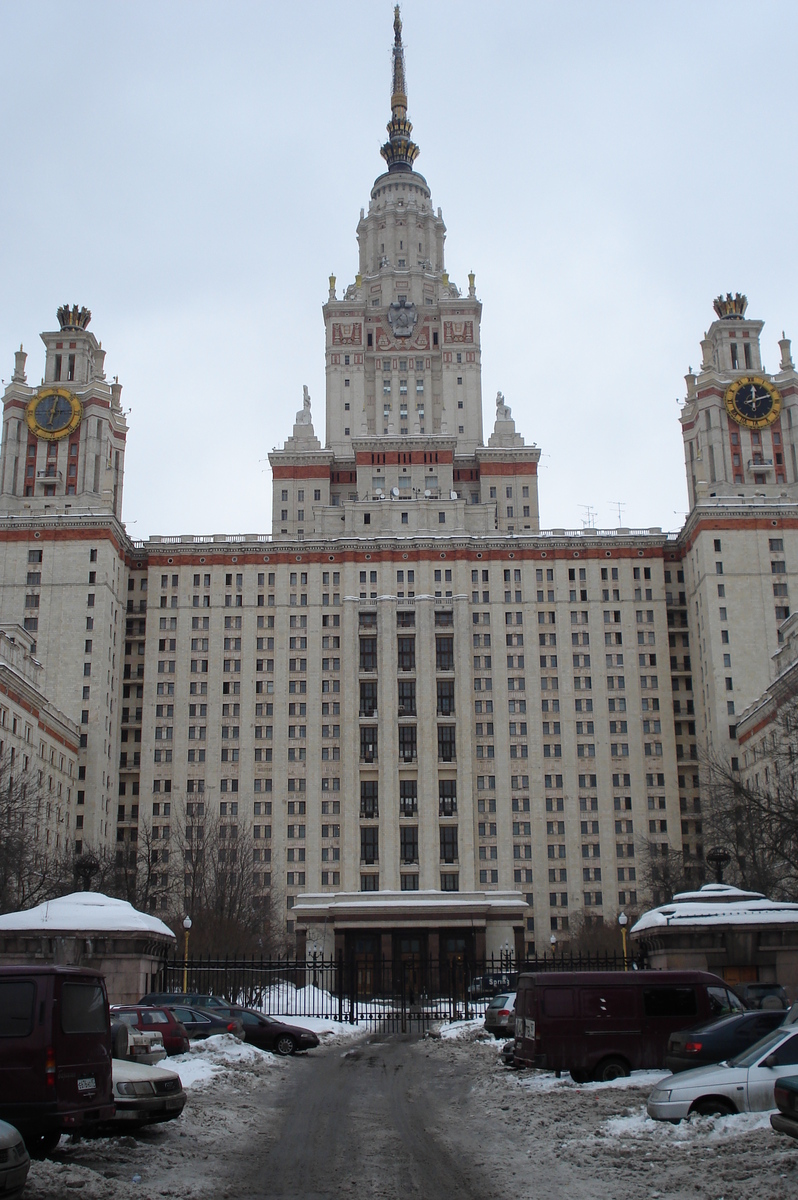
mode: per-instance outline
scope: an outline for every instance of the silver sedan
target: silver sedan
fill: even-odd
[[[650,1094],[647,1105],[648,1114],[654,1119],[677,1122],[695,1112],[704,1115],[723,1115],[740,1112],[767,1111],[775,1108],[774,1089],[777,1078],[798,1068],[798,1034],[794,1026],[782,1026],[767,1035],[741,1054],[725,1062],[685,1071],[664,1078]]]

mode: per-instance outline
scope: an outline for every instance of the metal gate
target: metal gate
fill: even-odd
[[[514,988],[519,970],[621,970],[643,964],[618,955],[550,955],[517,963],[510,954],[477,961],[456,952],[435,957],[403,952],[392,958],[380,955],[340,951],[335,957],[235,959],[205,958],[164,960],[161,991],[212,994],[271,1015],[296,1019],[311,1017],[357,1025],[377,1032],[425,1033],[432,1024],[481,1017],[492,995]]]

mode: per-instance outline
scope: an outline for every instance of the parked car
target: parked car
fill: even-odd
[[[665,1068],[675,1073],[709,1063],[718,1063],[739,1054],[782,1024],[785,1011],[780,1010],[751,1011],[730,1014],[674,1033],[670,1036],[664,1063]]]
[[[171,1120],[180,1115],[186,1103],[186,1095],[179,1076],[176,1072],[159,1067],[115,1059],[113,1063],[113,1092],[116,1109],[114,1117],[101,1123],[97,1131],[101,1133],[117,1133]]]
[[[518,1065],[568,1071],[577,1083],[588,1079],[607,1080],[630,1074],[631,1069],[662,1068],[671,1033],[732,1011],[742,1011],[742,1003],[720,978],[705,971],[642,971],[552,972],[520,974],[516,993],[515,1054]]]
[[[119,1020],[141,1031],[155,1030],[161,1034],[166,1052],[170,1056],[186,1052],[190,1047],[187,1031],[168,1008],[142,1005],[138,1006],[112,1006],[111,1011],[112,1018]]]
[[[494,996],[502,991],[509,991],[511,987],[511,980],[509,974],[492,973],[474,977],[467,989],[470,998],[477,999]]]
[[[785,987],[776,983],[749,983],[736,985],[734,989],[749,1009],[764,1009],[787,1010],[790,1006]]]
[[[141,1031],[122,1021],[114,1019],[111,1026],[112,1032],[113,1056],[114,1060],[133,1061],[150,1065],[154,1065],[166,1057],[166,1052],[161,1034],[155,1031]]]
[[[195,1009],[209,1009],[221,1015],[239,1015],[242,1006],[233,1005],[224,999],[213,995],[201,993],[153,993],[144,997],[139,1001],[139,1005],[154,1005],[172,1007],[177,1004],[183,1004]]]
[[[647,1103],[648,1114],[654,1119],[677,1122],[695,1112],[705,1115],[723,1115],[740,1112],[765,1111],[775,1108],[774,1088],[785,1067],[798,1068],[798,1033],[793,1027],[779,1027],[739,1055],[719,1064],[697,1068],[666,1077],[652,1090]]]
[[[776,1131],[788,1134],[794,1138],[798,1138],[798,1076],[778,1078],[774,1088],[774,1101],[779,1111],[771,1116],[770,1121],[772,1126]]]
[[[186,1031],[190,1039],[203,1039],[209,1036],[225,1033],[231,1033],[238,1037],[242,1037],[244,1026],[240,1017],[235,1018],[217,1015],[211,1010],[200,1010],[179,1004],[172,1006],[167,1006]]]
[[[36,1155],[48,1154],[58,1144],[62,1132],[83,1132],[87,1126],[113,1116],[112,1077],[112,1047],[108,1003],[104,980],[98,972],[86,969],[39,965],[0,967],[0,1119],[11,1121],[24,1138],[28,1151]]]
[[[246,1041],[262,1049],[269,1050],[281,1056],[286,1056],[313,1048],[320,1044],[318,1036],[313,1032],[303,1028],[282,1022],[274,1018],[252,1010],[240,1010],[244,1028],[244,1036]]]
[[[13,1126],[0,1120],[0,1193],[4,1200],[14,1200],[22,1194],[30,1167],[30,1157],[20,1132]]]
[[[486,1010],[485,1015],[484,1027],[486,1031],[491,1033],[497,1038],[505,1038],[509,1035],[513,1035],[515,1030],[515,1010],[516,992],[503,992],[492,999]]]

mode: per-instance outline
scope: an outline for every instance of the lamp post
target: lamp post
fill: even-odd
[[[621,929],[623,952],[623,956],[624,970],[628,970],[627,955],[627,936],[626,927],[628,923],[628,916],[622,911],[617,918]]]
[[[189,936],[192,924],[190,916],[186,915],[182,923],[184,930],[184,960],[183,983],[183,994],[187,993],[187,980],[188,952]]]
[[[556,946],[557,942],[556,936],[553,933],[550,938],[550,943],[552,951],[553,965],[554,963]]]

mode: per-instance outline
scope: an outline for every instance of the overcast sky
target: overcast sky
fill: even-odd
[[[192,3],[8,0],[0,6],[0,104],[0,375],[8,382],[20,341],[28,352],[29,383],[40,380],[44,357],[39,331],[54,328],[60,303],[87,305],[130,414],[124,512],[130,535],[269,531],[272,485],[266,455],[287,437],[307,383],[318,435],[324,437],[324,344],[321,312],[330,271],[338,276],[339,296],[357,272],[356,220],[377,174],[389,111],[392,17],[390,0]],[[407,0],[402,4],[411,121],[422,153],[416,162],[447,222],[447,270],[462,288],[473,268],[482,309],[483,387],[486,437],[492,426],[496,390],[503,390],[522,434],[540,445],[541,527],[582,527],[590,505],[599,527],[625,526],[679,528],[687,502],[677,404],[719,291],[744,291],[751,316],[764,319],[764,366],[776,371],[781,330],[798,339],[795,56],[798,4],[715,2]]]

